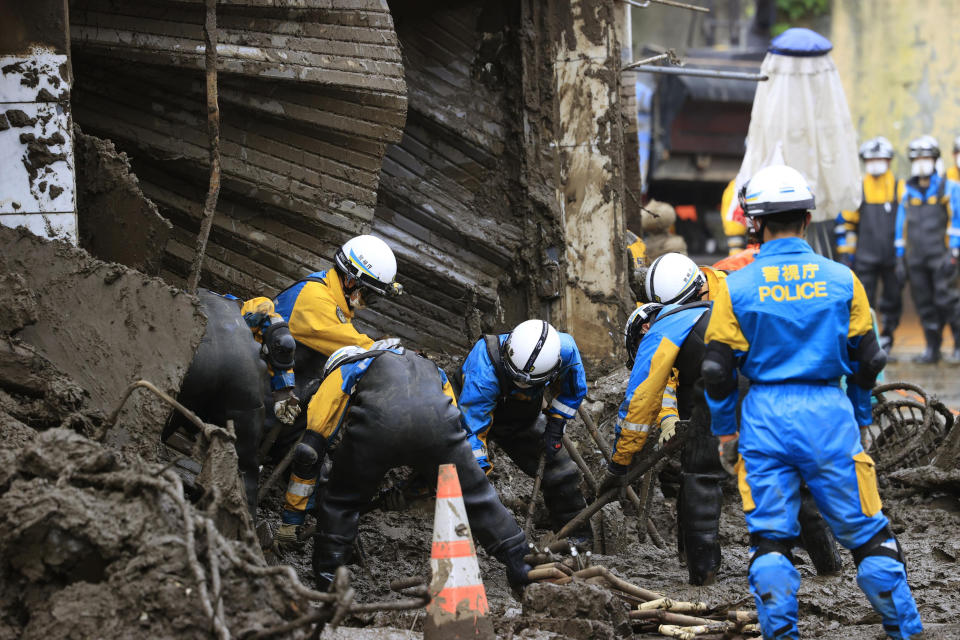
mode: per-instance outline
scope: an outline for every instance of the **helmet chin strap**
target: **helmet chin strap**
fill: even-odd
[[[364,308],[365,304],[362,295],[360,283],[358,279],[345,273],[342,277],[342,285],[346,300],[348,305],[351,310]]]

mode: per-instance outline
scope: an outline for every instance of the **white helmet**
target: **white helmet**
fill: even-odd
[[[763,168],[756,172],[741,189],[738,200],[746,217],[758,217],[788,211],[808,211],[816,208],[814,195],[807,182],[800,172],[786,165],[776,165]]]
[[[506,370],[516,383],[530,386],[547,382],[557,373],[561,364],[561,343],[558,331],[544,320],[527,320],[514,328],[501,346],[501,354]]]
[[[323,372],[324,379],[339,366],[349,357],[364,353],[368,350],[362,347],[354,345],[345,346],[333,352],[324,365]]]
[[[863,143],[859,150],[860,157],[865,160],[874,159],[885,159],[889,160],[893,158],[894,153],[894,149],[891,143],[883,136],[878,136]]]
[[[647,297],[650,301],[665,304],[683,304],[698,296],[701,289],[706,282],[704,275],[694,262],[688,257],[679,253],[667,253],[657,258],[650,266],[647,272],[645,284]]]
[[[399,295],[402,291],[402,286],[394,281],[397,271],[396,259],[390,247],[382,240],[371,235],[361,235],[348,240],[335,254],[335,267],[342,273],[356,278],[360,284],[378,293]]]
[[[646,303],[637,307],[628,318],[624,331],[625,346],[627,351],[627,368],[632,370],[640,341],[646,333],[642,325],[653,321],[664,305],[659,303]]]

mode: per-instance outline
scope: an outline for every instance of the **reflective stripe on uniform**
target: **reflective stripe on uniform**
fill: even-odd
[[[311,494],[316,480],[303,481],[296,479],[290,482],[287,489],[287,493],[293,495],[300,497],[307,497]]]
[[[662,397],[662,407],[675,408],[678,406],[676,397],[669,395],[665,393]]]
[[[577,410],[561,402],[556,398],[551,401],[551,408],[561,412],[565,415],[573,416]]]
[[[484,449],[473,449],[473,454],[476,459],[484,458],[487,454],[486,450]]]
[[[620,426],[622,430],[632,431],[646,433],[650,431],[650,425],[648,424],[630,423],[632,422],[623,421]]]

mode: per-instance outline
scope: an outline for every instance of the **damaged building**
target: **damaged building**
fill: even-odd
[[[563,446],[579,459],[584,497],[597,498],[628,374],[623,365],[623,325],[635,302],[627,282],[627,227],[640,229],[643,193],[636,71],[622,73],[641,3],[613,0],[44,0],[0,2],[0,333],[0,638],[153,637],[421,638],[432,537],[433,494],[390,506],[404,480],[390,475],[361,521],[352,579],[337,575],[333,592],[313,592],[312,538],[285,556],[272,537],[284,499],[285,460],[261,459],[260,529],[253,529],[238,474],[233,425],[204,425],[164,447],[158,437],[194,356],[209,323],[196,296],[186,293],[210,182],[205,17],[214,5],[220,162],[219,195],[203,257],[200,286],[239,297],[273,296],[312,272],[328,268],[337,246],[361,232],[384,238],[396,253],[404,296],[378,300],[359,314],[361,331],[392,336],[446,364],[457,363],[479,336],[536,316],[575,336],[589,374],[589,394],[567,424]],[[483,550],[477,554],[497,638],[573,638],[656,637],[666,608],[637,609],[660,591],[727,634],[759,634],[745,583],[750,544],[734,479],[723,480],[723,570],[715,585],[692,586],[674,545],[678,506],[668,485],[681,467],[659,447],[634,495],[639,514],[608,503],[589,518],[594,555],[552,550],[550,512],[534,481],[492,443],[497,468],[489,476],[503,504],[523,522],[552,581],[511,592],[503,566]],[[958,438],[955,410],[916,387],[893,384],[877,399],[876,456],[884,495],[894,530],[904,542],[919,607],[936,638],[958,633],[956,509]],[[842,576],[814,577],[810,559],[799,550],[798,569],[808,574],[800,614],[804,632],[825,638],[873,638],[878,618],[856,590],[854,563],[844,554]],[[677,135],[703,123],[719,101],[699,83],[684,83],[674,119],[655,124]],[[673,137],[675,165],[696,167],[698,141]],[[711,161],[727,172],[740,142],[726,135]],[[665,161],[653,173],[681,191],[705,176],[655,173],[671,168]]]
[[[376,330],[438,352],[462,353],[482,331],[504,329],[529,316],[542,316],[575,334],[591,363],[615,362],[627,299],[624,247],[624,180],[617,16],[623,5],[612,2],[426,2],[371,0],[268,2],[252,0],[217,6],[217,58],[222,174],[218,205],[204,259],[201,285],[240,296],[273,295],[308,273],[328,267],[335,248],[354,234],[370,232],[387,240],[399,258],[399,277],[408,295],[366,311],[360,319]],[[82,0],[38,3],[14,11],[26,25],[60,11],[69,40],[57,49],[69,62],[70,92],[57,94],[68,120],[61,129],[76,167],[78,229],[67,235],[98,256],[143,269],[182,287],[194,254],[209,173],[204,87],[203,2]]]

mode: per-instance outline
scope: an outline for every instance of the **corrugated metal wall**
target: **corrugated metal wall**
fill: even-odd
[[[327,265],[335,247],[351,236],[368,230],[373,216],[382,159],[389,144],[400,140],[406,113],[406,90],[399,48],[386,0],[308,0],[285,3],[265,0],[232,0],[218,5],[218,46],[223,166],[222,191],[204,265],[202,284],[241,296],[276,292],[300,276]],[[77,0],[70,3],[74,72],[80,80],[75,95],[76,119],[87,132],[111,139],[129,154],[144,191],[176,226],[164,260],[164,278],[181,284],[193,253],[208,173],[206,122],[203,77],[203,8],[201,2]]]
[[[417,341],[435,348],[466,349],[481,331],[505,326],[525,315],[527,290],[512,280],[520,269],[517,253],[524,240],[524,221],[514,207],[518,161],[507,139],[519,118],[512,114],[510,97],[522,90],[497,58],[508,37],[508,24],[517,16],[503,13],[497,4],[476,2],[445,11],[397,16],[397,30],[403,50],[409,101],[407,125],[401,143],[391,146],[384,161],[373,229],[398,250],[402,278],[411,295],[382,312],[422,331]]]
[[[384,301],[362,313],[359,322],[425,347],[455,353],[467,347],[482,329],[502,328],[525,317],[531,279],[521,276],[518,257],[530,224],[515,212],[520,170],[516,113],[520,98],[516,29],[520,11],[498,3],[470,2],[442,12],[413,1],[403,6],[399,40],[387,4],[381,0],[290,1],[296,9],[268,0],[235,0],[218,6],[218,45],[223,164],[222,190],[204,264],[202,285],[241,296],[272,294],[308,272],[329,266],[335,247],[354,234],[373,231],[394,246],[407,295],[396,301]],[[144,192],[176,226],[166,249],[162,276],[182,285],[192,256],[208,175],[203,66],[202,3],[153,0],[134,3],[105,0],[73,0],[71,10],[77,120],[87,132],[110,139],[130,155]]]

